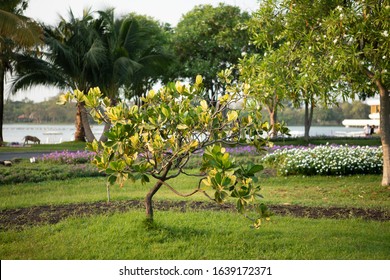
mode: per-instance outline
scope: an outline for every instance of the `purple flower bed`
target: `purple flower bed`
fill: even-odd
[[[91,162],[91,161],[95,155],[95,153],[94,152],[82,151],[68,151],[64,150],[66,151],[56,151],[42,156],[42,157],[38,158],[38,160],[45,162],[63,163],[68,164],[78,164],[87,163]]]

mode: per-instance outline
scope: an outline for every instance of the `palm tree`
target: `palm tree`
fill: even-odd
[[[96,85],[100,87],[105,95],[110,98],[112,106],[117,103],[120,89],[126,88],[125,92],[131,92],[133,95],[125,97],[130,98],[134,95],[139,95],[147,91],[166,71],[173,58],[164,48],[167,43],[167,38],[161,27],[157,22],[148,17],[131,14],[119,20],[115,20],[114,13],[114,9],[103,11],[99,11],[99,17],[95,22],[95,27],[98,31],[105,46],[106,58],[101,68],[100,75]],[[109,124],[106,124],[104,131],[109,129]],[[101,140],[105,140],[104,134]]]
[[[90,11],[86,9],[81,19],[77,19],[71,11],[69,11],[69,20],[62,18],[57,27],[44,26],[44,32],[45,42],[47,49],[40,56],[20,55],[17,57],[18,63],[18,74],[13,83],[12,89],[14,92],[20,89],[28,88],[34,85],[53,85],[66,90],[78,89],[87,92],[91,86],[94,86],[98,78],[98,71],[104,59],[104,48],[99,36],[91,25],[93,18]],[[86,137],[88,141],[92,141],[94,137],[89,124],[87,114],[82,103],[77,106],[75,140],[84,141]]]
[[[36,23],[29,18],[20,15],[27,6],[25,1],[17,0],[5,1],[0,2],[0,147],[3,143],[3,136],[2,129],[3,125],[4,103],[4,91],[5,77],[7,72],[13,70],[13,64],[16,53],[22,50],[31,50],[38,45],[42,43],[41,38],[41,29]]]
[[[54,85],[69,89],[77,88],[86,92],[93,86],[99,86],[104,94],[110,99],[112,106],[118,102],[120,89],[126,87],[135,90],[146,89],[163,74],[166,67],[172,58],[163,50],[164,40],[164,35],[159,26],[148,18],[131,15],[119,20],[114,19],[114,10],[98,11],[99,17],[94,20],[90,13],[85,13],[81,20],[75,19],[71,12],[69,21],[62,20],[57,29],[45,28],[45,40],[49,49],[45,55],[45,60],[39,57],[19,56],[19,74],[13,84],[13,91],[39,84]],[[83,104],[79,104],[78,116],[76,120],[85,131],[85,136],[89,142],[95,139],[89,125],[87,115]],[[106,124],[104,131],[108,130],[111,124]],[[100,140],[105,140],[104,133]]]

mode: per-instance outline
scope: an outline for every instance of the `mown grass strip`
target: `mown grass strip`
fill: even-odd
[[[80,218],[71,218],[57,224],[30,228],[20,231],[11,231],[0,232],[0,259],[134,259],[138,260],[151,259],[268,259],[388,259],[390,255],[390,222],[381,222],[363,221],[359,219],[338,220],[283,217],[274,217],[259,230],[254,230],[248,226],[248,221],[237,214],[221,212],[189,212],[183,213],[172,211],[156,213],[156,224],[152,227],[143,226],[144,213],[140,210],[131,212]]]

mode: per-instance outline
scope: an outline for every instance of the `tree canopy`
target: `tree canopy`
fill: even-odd
[[[12,71],[16,52],[23,50],[28,50],[30,51],[42,43],[41,38],[41,28],[31,19],[22,15],[22,13],[27,7],[27,1],[15,0],[10,1],[1,1],[0,4],[0,147],[3,143],[3,132],[2,134],[4,107],[4,92],[5,76],[8,71]]]
[[[390,6],[388,0],[374,1],[344,1],[332,0],[322,1],[300,0],[287,0],[283,1],[269,0],[262,3],[249,25],[252,40],[255,45],[266,49],[261,57],[249,57],[241,61],[242,72],[244,77],[251,85],[255,96],[265,104],[269,100],[269,95],[275,100],[289,99],[298,103],[304,102],[306,108],[313,107],[320,102],[325,105],[334,103],[337,98],[354,98],[358,96],[362,98],[378,93],[380,97],[380,130],[384,154],[383,185],[390,185],[390,99],[388,91],[389,83],[389,56],[390,46],[389,30]],[[313,109],[306,113],[307,126],[310,126]]]
[[[223,4],[216,7],[209,5],[199,5],[183,16],[175,29],[175,33],[172,40],[175,53],[178,59],[177,69],[178,77],[192,79],[198,74],[203,75],[207,98],[210,104],[216,103],[219,94],[223,93],[223,85],[217,80],[217,74],[221,71],[237,63],[242,53],[248,45],[248,35],[244,27],[246,22],[251,16],[245,12],[241,12],[240,8]]]

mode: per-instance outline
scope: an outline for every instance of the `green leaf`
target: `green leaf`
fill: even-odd
[[[117,176],[113,174],[108,177],[108,182],[112,185],[116,183],[117,177]]]
[[[189,128],[188,127],[186,124],[179,124],[178,126],[177,124],[177,129],[181,130],[185,130]]]
[[[238,113],[235,111],[231,111],[227,113],[228,121],[229,122],[231,122],[237,120],[238,116]]]
[[[170,112],[169,109],[168,109],[164,106],[162,106],[161,109],[162,114],[167,118],[171,117],[170,116]]]
[[[249,174],[253,175],[258,172],[262,171],[265,168],[261,165],[252,165],[247,172]]]
[[[200,104],[202,109],[205,113],[208,109],[208,106],[207,101],[203,100],[200,102]]]

